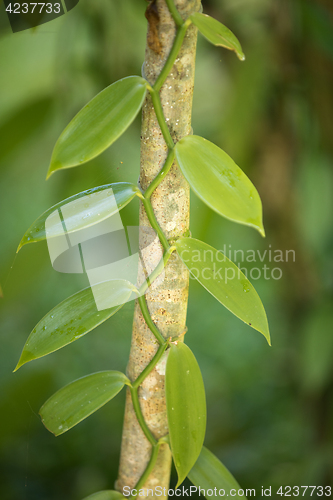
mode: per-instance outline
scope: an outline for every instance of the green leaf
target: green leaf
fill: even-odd
[[[270,345],[270,337],[268,324],[266,314],[262,303],[256,291],[251,283],[235,264],[227,258],[224,254],[205,243],[192,238],[180,238],[175,243],[178,253],[184,263],[191,273],[200,283],[211,294],[230,311],[240,319],[263,334]]]
[[[171,449],[175,465],[178,475],[178,481],[177,486],[182,483],[195,463],[200,453],[204,440],[206,428],[206,406],[204,386],[199,366],[192,352],[189,347],[181,342],[176,342],[171,346],[166,365],[166,402],[170,441]]]
[[[126,206],[140,191],[137,186],[130,183],[120,182],[101,186],[81,192],[58,203],[42,214],[29,228],[24,235],[18,247],[17,252],[26,244],[37,242],[46,239],[45,221],[53,212],[70,203],[71,203],[71,216],[66,217],[67,225],[67,232],[72,232],[86,228],[111,216]],[[48,228],[49,233],[51,231],[53,236],[58,236],[63,234],[63,228],[61,224],[57,225],[55,224],[52,228]],[[117,206],[113,206],[106,202],[111,191],[116,199]],[[89,217],[85,216],[88,212]]]
[[[30,361],[37,359],[57,350],[73,342],[95,328],[116,313],[129,298],[133,290],[133,285],[124,280],[113,280],[115,281],[103,282],[83,290],[66,299],[49,312],[36,326],[31,333],[26,342],[19,361],[14,371],[18,370],[21,366]],[[95,302],[94,295],[100,298],[106,297],[108,304],[119,304],[107,309],[97,310]]]
[[[226,153],[215,145],[201,137],[195,136],[187,136],[180,140],[175,147],[176,159],[185,177],[194,191],[202,201],[219,214],[233,221],[256,228],[264,236],[264,230],[262,222],[262,204],[258,193],[250,180]]]
[[[87,104],[73,119],[61,134],[54,148],[47,177],[57,170],[64,168],[70,168],[88,161],[100,154],[112,144],[129,126],[134,120],[142,106],[147,91],[147,81],[140,76],[131,76],[119,80],[102,91]]]
[[[230,50],[235,51],[238,57],[241,61],[246,60],[240,44],[238,40],[232,32],[225,26],[221,23],[215,19],[207,15],[198,12],[191,15],[190,18],[194,25],[196,25],[200,32],[208,41],[217,46],[221,46]]]
[[[118,394],[125,384],[130,385],[130,381],[123,373],[116,371],[103,371],[83,377],[69,384],[58,391],[46,401],[40,410],[40,413],[43,423],[48,430],[57,436],[62,434],[83,420],[104,405]]]
[[[85,498],[84,500],[120,500],[126,498],[120,493],[117,491],[109,490],[107,491],[101,491],[91,495]]]
[[[196,463],[188,475],[188,477],[194,485],[206,491],[210,489],[214,490],[215,487],[218,492],[223,489],[225,493],[221,492],[220,496],[247,499],[244,495],[242,496],[234,493],[239,491],[240,486],[232,475],[213,453],[210,452],[207,448],[203,447]],[[209,494],[205,494],[206,498],[210,498]],[[229,492],[232,490],[236,490],[231,493]]]

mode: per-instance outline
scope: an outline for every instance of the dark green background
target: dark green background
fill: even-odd
[[[253,280],[268,313],[273,345],[270,349],[262,336],[235,318],[197,284],[191,281],[187,341],[200,363],[206,387],[208,407],[207,446],[227,465],[245,489],[291,485],[333,485],[333,369],[333,258],[333,171],[333,43],[332,4],[330,0],[204,0],[204,10],[229,26],[238,35],[247,58],[243,64],[234,55],[199,38],[192,129],[226,150],[251,178],[262,197],[267,238],[263,239],[253,230],[221,219],[193,195],[191,205],[192,235],[218,248],[230,245],[232,249],[294,249],[297,261],[282,264],[283,277],[279,280]],[[111,82],[130,74],[140,74],[144,54],[146,25],[144,0],[83,0],[70,13],[37,29],[14,34],[10,30],[2,2],[0,6],[0,190],[1,212],[0,245],[0,282],[5,293],[0,303],[1,358],[0,439],[0,500],[78,500],[99,489],[112,488],[117,475],[124,404],[124,393],[81,424],[57,439],[41,425],[37,410],[54,391],[74,379],[94,371],[106,369],[125,370],[129,352],[133,304],[127,305],[113,318],[77,342],[12,373],[28,334],[47,311],[86,284],[82,277],[57,273],[51,267],[45,242],[28,246],[14,257],[21,236],[38,215],[57,202],[84,189],[115,181],[138,181],[140,118],[105,154],[82,166],[54,174],[48,182],[44,182],[53,146],[66,124],[86,102]],[[136,200],[122,212],[125,223],[136,224],[139,205]],[[266,258],[264,262],[248,263],[248,267],[277,267]]]

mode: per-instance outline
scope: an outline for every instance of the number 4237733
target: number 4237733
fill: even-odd
[[[61,3],[45,3],[27,2],[22,4],[18,3],[11,3],[6,7],[6,11],[12,14],[23,14],[44,13],[42,12],[49,13],[56,13],[56,14],[61,12]]]
[[[277,491],[277,495],[286,496],[310,496],[320,497],[323,496],[330,497],[332,493],[330,486],[296,486],[292,487],[288,486],[281,486]]]

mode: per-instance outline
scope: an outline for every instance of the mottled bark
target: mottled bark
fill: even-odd
[[[180,53],[160,93],[164,114],[174,142],[191,133],[191,114],[194,78],[196,40],[197,32],[193,25],[188,30]],[[165,338],[179,335],[185,330],[188,294],[188,273],[181,264],[179,258],[173,255],[166,268],[163,282],[146,295],[149,310],[153,320]],[[175,239],[185,234],[189,228],[189,187],[175,163],[166,177],[153,194],[151,199],[155,214],[160,225],[169,240]],[[151,446],[139,426],[131,401],[131,396],[128,390],[127,395],[119,475],[116,488],[121,491],[124,486],[134,487],[144,471],[150,458]],[[164,0],[157,0],[152,13],[147,16],[150,26],[148,33],[145,61],[143,68],[144,75],[150,83],[154,83],[164,64],[174,40],[176,28]],[[143,108],[142,120],[140,184],[144,191],[163,166],[167,153],[167,148],[157,121],[149,94]],[[164,387],[165,355],[139,389],[139,397],[143,415],[153,435],[157,439],[168,433]],[[157,351],[158,343],[146,325],[137,302],[135,309],[131,350],[127,372],[130,379],[134,380],[147,365]],[[168,445],[163,444],[160,449],[156,465],[144,488],[169,487],[171,456]],[[200,9],[200,0],[179,0],[175,3],[184,20],[191,13]],[[161,255],[161,248],[155,248],[150,256],[156,265]],[[140,225],[148,226],[149,222],[141,205],[140,214]]]

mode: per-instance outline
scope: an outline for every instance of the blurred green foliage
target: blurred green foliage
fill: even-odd
[[[206,445],[224,462],[244,488],[268,487],[333,484],[333,220],[333,8],[331,0],[203,0],[204,11],[227,25],[239,37],[246,55],[245,63],[199,38],[192,129],[227,151],[255,184],[263,200],[266,240],[251,230],[221,219],[192,195],[192,235],[218,248],[266,251],[295,249],[295,262],[270,263],[267,252],[264,262],[240,262],[243,268],[282,267],[282,279],[252,279],[268,312],[273,348],[269,348],[264,338],[236,319],[191,279],[187,341],[201,366],[207,392],[208,414]],[[139,74],[144,55],[146,25],[144,0],[83,0],[68,14],[34,30],[11,34],[2,2],[0,6],[0,196],[1,209],[0,280],[4,295],[0,303],[1,360],[0,367],[0,498],[6,500],[77,500],[95,491],[112,487],[117,475],[124,404],[124,392],[90,418],[57,439],[46,431],[37,414],[41,405],[56,390],[75,378],[103,369],[124,371],[129,353],[133,304],[127,304],[118,314],[79,341],[12,374],[27,336],[40,318],[63,299],[88,285],[84,276],[59,274],[51,268],[45,243],[28,246],[15,256],[16,248],[26,229],[40,214],[55,203],[82,190],[110,182],[137,181],[139,168],[139,118],[111,148],[98,158],[82,166],[45,178],[54,143],[70,119],[89,99],[113,81],[131,74]],[[125,224],[135,224],[138,219],[138,201],[134,201],[122,213]]]

